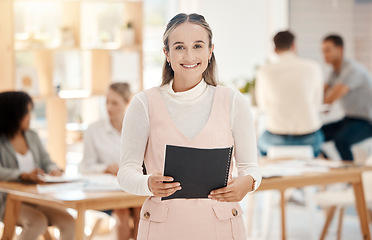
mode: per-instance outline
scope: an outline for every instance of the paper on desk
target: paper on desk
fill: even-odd
[[[344,166],[344,163],[341,161],[332,160],[318,159],[314,159],[307,162],[307,165],[314,166],[323,166],[331,168],[339,168]]]
[[[37,191],[40,193],[53,193],[65,191],[75,191],[77,190],[90,192],[99,191],[120,191],[121,189],[115,177],[111,175],[93,175],[91,176],[87,176],[81,177],[79,181],[75,182],[65,183],[40,185],[39,183],[37,186]]]
[[[41,177],[46,183],[54,183],[71,182],[80,180],[80,177],[76,176],[65,176],[67,175],[57,176],[45,175]]]
[[[314,172],[325,172],[329,171],[329,167],[323,165],[309,164],[312,160],[309,161],[305,160],[286,160],[284,161],[279,161],[275,163],[267,164],[261,166],[261,172],[263,177],[266,178],[284,176],[297,176],[301,175],[305,173]]]

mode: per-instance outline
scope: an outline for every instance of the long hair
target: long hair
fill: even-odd
[[[173,17],[168,23],[165,31],[163,37],[163,41],[165,50],[169,53],[169,36],[173,31],[176,28],[181,24],[187,22],[193,23],[198,25],[202,27],[207,31],[209,39],[209,43],[208,45],[210,49],[212,46],[212,39],[213,35],[210,27],[203,16],[195,13],[191,14],[180,13]],[[202,76],[207,84],[215,86],[217,85],[216,74],[215,75],[216,63],[214,54],[212,51],[212,56],[208,65],[206,69],[203,73]],[[162,80],[161,86],[169,83],[173,79],[174,75],[174,71],[168,63],[166,59],[165,59],[163,67]]]
[[[13,138],[15,134],[19,131],[23,118],[29,113],[28,105],[30,102],[33,106],[33,102],[31,98],[27,93],[20,91],[11,91],[7,92],[1,92],[0,95],[0,135],[4,135],[9,138]]]

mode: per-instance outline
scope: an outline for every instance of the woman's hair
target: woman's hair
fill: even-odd
[[[163,41],[165,50],[169,53],[169,37],[173,30],[183,23],[188,22],[198,25],[202,27],[207,31],[209,39],[209,43],[208,45],[210,49],[212,46],[212,39],[213,35],[210,27],[203,16],[195,13],[191,14],[180,13],[173,17],[168,23],[165,31],[163,35]],[[206,69],[202,75],[204,79],[207,84],[215,86],[217,85],[216,74],[215,75],[216,63],[214,54],[212,51],[212,56],[208,65]],[[165,58],[163,69],[162,80],[162,85],[168,84],[172,80],[174,76],[174,71],[168,63]]]
[[[0,135],[4,135],[10,138],[14,137],[14,136],[21,127],[21,123],[23,119],[29,112],[28,105],[30,102],[33,106],[33,102],[31,98],[27,93],[20,91],[9,91],[7,92],[1,92],[0,95]]]
[[[129,103],[131,99],[132,95],[131,93],[130,86],[128,83],[116,82],[117,83],[113,83],[109,86],[109,90],[110,89],[122,96],[125,102]]]

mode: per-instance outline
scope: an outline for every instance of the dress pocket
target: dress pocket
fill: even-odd
[[[154,240],[163,239],[165,221],[167,220],[168,212],[168,207],[162,205],[154,202],[149,199],[147,199],[143,205],[141,210],[139,227],[137,240]]]
[[[218,202],[212,206],[214,212],[216,217],[215,223],[216,225],[216,232],[218,240],[241,240],[246,239],[245,229],[242,217],[243,212],[239,204],[240,203],[234,203]]]

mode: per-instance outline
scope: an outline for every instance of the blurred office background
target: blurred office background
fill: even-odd
[[[84,131],[91,122],[106,116],[104,96],[108,83],[116,81],[125,81],[131,84],[134,93],[160,84],[162,67],[164,61],[162,37],[167,21],[180,12],[190,13],[195,12],[203,14],[213,30],[219,80],[222,84],[238,89],[254,79],[257,67],[276,59],[272,38],[277,31],[289,29],[295,34],[298,53],[301,57],[310,58],[322,64],[325,78],[330,70],[322,60],[321,45],[323,37],[330,33],[340,34],[345,40],[346,57],[355,59],[363,64],[372,72],[372,0],[187,0],[146,0],[140,1],[112,0],[0,0],[0,90],[16,89],[28,91],[35,99],[35,109],[33,114],[32,127],[38,131],[53,159],[72,173],[76,173],[78,164],[82,158]],[[295,208],[292,221],[298,227],[293,239],[305,239],[303,235],[295,235],[306,230],[306,224],[293,220],[306,214]],[[349,237],[360,234],[357,218],[352,216],[346,231]],[[279,226],[277,234],[273,232],[272,240],[279,236]]]

